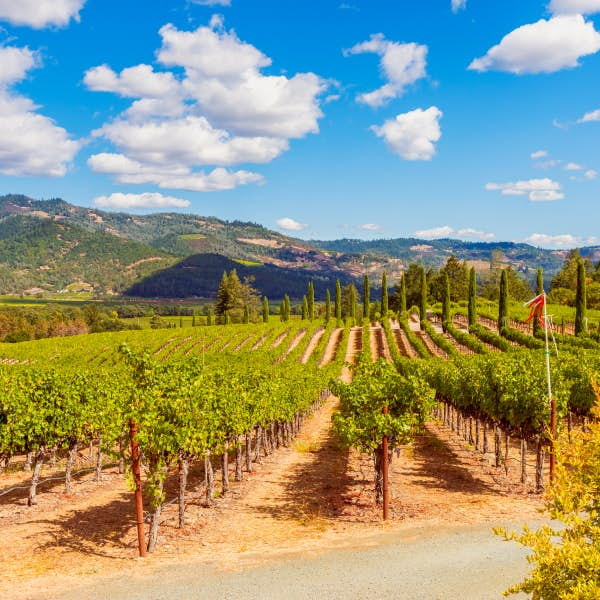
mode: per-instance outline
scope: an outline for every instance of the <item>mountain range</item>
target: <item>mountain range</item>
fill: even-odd
[[[368,241],[351,239],[303,241],[268,229],[256,223],[233,221],[182,213],[159,213],[144,215],[105,211],[73,205],[60,199],[37,200],[21,195],[0,195],[0,294],[11,294],[89,289],[97,295],[116,295],[167,297],[214,297],[223,269],[237,268],[240,275],[252,277],[261,293],[275,297],[288,293],[294,298],[301,296],[309,280],[314,279],[317,297],[323,295],[326,287],[332,290],[337,278],[343,283],[359,279],[367,272],[375,283],[385,268],[388,273],[388,281],[394,282],[410,262],[418,262],[437,269],[453,254],[483,272],[489,268],[492,257],[531,278],[539,265],[549,278],[561,267],[567,250],[548,250],[513,242],[467,242],[449,239],[423,240],[412,238],[383,239]],[[600,260],[600,246],[580,249],[594,261]]]

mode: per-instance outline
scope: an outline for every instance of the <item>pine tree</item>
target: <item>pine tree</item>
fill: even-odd
[[[401,317],[405,317],[407,309],[406,288],[406,284],[405,275],[403,274],[400,281],[400,294],[399,313]]]
[[[446,327],[450,320],[450,284],[448,276],[446,272],[444,272],[443,277],[443,286],[442,290],[443,294],[442,299],[442,326],[444,331],[446,331]]]
[[[262,318],[264,323],[268,323],[269,319],[269,304],[267,296],[263,297],[263,305]]]
[[[325,323],[328,324],[331,318],[331,299],[329,290],[327,288],[326,292],[325,307]]]
[[[420,303],[419,309],[420,311],[420,319],[425,321],[427,313],[427,297],[428,291],[426,274],[425,269],[421,266],[421,280]]]
[[[339,280],[340,279],[336,280],[335,295],[335,317],[337,322],[339,323],[342,317],[341,308],[341,285]]]
[[[503,328],[508,326],[508,299],[509,295],[508,288],[508,275],[506,269],[504,269],[501,274],[500,285],[499,302],[498,325],[498,331],[501,332]]]
[[[308,317],[308,304],[306,295],[304,295],[302,300],[301,313],[301,320],[306,320]]]
[[[225,311],[224,316],[224,325],[229,325],[231,321],[230,318],[229,312],[227,311]]]
[[[311,280],[308,285],[307,300],[308,320],[313,321],[314,319],[314,288],[313,283]]]
[[[383,272],[382,278],[381,303],[381,316],[382,320],[387,318],[388,314],[388,293],[387,278],[387,274],[385,270]]]
[[[290,320],[291,310],[290,300],[289,296],[286,294],[284,296],[284,321],[286,322]]]
[[[363,319],[370,319],[370,286],[369,279],[367,274],[365,274],[363,282]]]
[[[575,335],[579,336],[587,334],[587,310],[586,277],[586,270],[585,265],[582,259],[579,259],[577,267],[577,281],[576,302]]]
[[[468,320],[469,326],[476,325],[477,321],[477,308],[476,295],[477,291],[476,274],[475,267],[471,267],[469,275],[468,302]]]
[[[541,267],[537,269],[536,282],[536,295],[540,295],[544,292],[543,279],[543,271]],[[542,328],[537,317],[534,317],[533,322],[533,335],[536,336],[540,334]]]
[[[215,311],[217,315],[223,315],[228,309],[230,305],[229,283],[229,279],[226,271],[224,271],[222,277],[221,281],[218,288],[217,295],[217,299],[215,307]]]
[[[249,310],[247,305],[245,305],[244,308],[243,318],[243,322],[244,324],[248,324],[250,320],[249,315]]]

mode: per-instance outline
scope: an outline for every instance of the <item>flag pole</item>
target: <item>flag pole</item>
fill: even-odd
[[[543,291],[544,307],[545,343],[547,380],[548,396],[550,404],[550,484],[553,481],[555,472],[555,451],[556,429],[556,402],[552,395],[550,367],[550,358],[548,335],[548,321],[546,301],[546,295]]]

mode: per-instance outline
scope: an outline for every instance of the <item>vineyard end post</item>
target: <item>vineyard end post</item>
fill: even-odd
[[[135,485],[135,496],[136,518],[139,554],[142,558],[146,556],[146,550],[144,526],[143,501],[141,482],[141,476],[139,452],[139,446],[137,440],[137,434],[138,430],[137,423],[130,419],[129,423],[132,460],[132,468]]]
[[[382,464],[383,486],[383,519],[386,520],[389,518],[389,459],[388,436],[384,435],[382,441]],[[383,414],[388,415],[388,408],[386,405],[383,409]]]

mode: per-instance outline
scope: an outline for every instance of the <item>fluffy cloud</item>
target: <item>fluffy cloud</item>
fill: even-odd
[[[512,72],[517,74],[536,73],[548,73],[579,66],[579,57],[596,53],[600,48],[600,34],[595,30],[593,22],[588,22],[580,15],[566,15],[554,17],[548,20],[542,19],[535,23],[521,26],[505,36],[498,45],[491,48],[483,57],[473,60],[468,68],[472,70],[481,71],[495,70]]]
[[[357,229],[365,231],[378,231],[382,229],[380,225],[372,223],[366,223],[357,226]]]
[[[81,144],[71,139],[66,130],[56,125],[53,120],[37,112],[38,107],[29,99],[11,91],[10,86],[24,78],[29,70],[39,65],[38,56],[27,48],[10,47],[0,47],[0,173],[5,175],[22,176],[62,176],[66,173],[68,164],[72,161]]]
[[[578,164],[573,162],[569,162],[565,167],[565,170],[570,171],[576,171],[583,170],[582,166]]]
[[[598,109],[584,114],[577,122],[580,123],[592,122],[596,121],[600,121],[600,109]]]
[[[494,238],[496,234],[481,231],[471,228],[464,228],[456,230],[449,226],[441,226],[435,228],[417,231],[413,234],[417,237],[424,239],[436,239],[453,237],[462,239],[484,241],[490,240]]]
[[[227,7],[231,6],[231,0],[191,0],[193,4],[204,6],[222,6]]]
[[[309,226],[300,222],[288,217],[284,217],[276,220],[278,227],[284,230],[295,231],[301,231],[307,228]]]
[[[434,143],[440,139],[441,133],[439,121],[443,114],[437,107],[433,106],[425,110],[419,109],[398,115],[393,119],[387,121],[381,126],[372,126],[371,130],[379,137],[383,137],[390,149],[406,160],[429,160],[434,156],[436,151]]]
[[[551,201],[564,199],[564,194],[561,190],[561,184],[548,178],[534,179],[499,184],[497,183],[490,183],[486,184],[485,189],[489,191],[500,191],[504,195],[527,195],[531,201]]]
[[[525,242],[538,247],[563,248],[572,248],[584,245],[596,244],[599,240],[595,237],[583,238],[574,236],[569,234],[550,235],[546,234],[535,233],[524,239]]]
[[[402,94],[407,86],[426,76],[426,64],[427,46],[414,43],[399,43],[386,40],[383,34],[373,34],[369,40],[358,44],[351,48],[343,51],[345,56],[367,53],[375,53],[381,57],[380,64],[381,70],[388,82],[378,89],[368,93],[364,93],[357,96],[358,101],[373,107],[381,106],[390,100],[396,98]]]
[[[289,148],[289,140],[318,132],[318,121],[321,117],[321,94],[327,90],[329,84],[313,73],[299,73],[292,77],[263,75],[262,69],[271,66],[272,60],[252,45],[240,40],[233,30],[225,31],[222,16],[213,16],[209,25],[190,31],[182,31],[170,24],[161,28],[162,44],[157,54],[158,62],[174,71],[158,72],[149,65],[141,64],[116,73],[106,64],[87,70],[84,81],[91,90],[111,92],[124,97],[137,98],[126,111],[96,131],[95,135],[111,142],[119,152],[92,157],[88,164],[94,169],[109,173],[109,164],[119,168],[113,174],[121,180],[139,178],[142,171],[144,181],[154,173],[154,178],[163,188],[173,184],[174,189],[216,189],[197,182],[217,174],[219,181],[227,180],[227,190],[231,184],[262,182],[262,176],[246,171],[230,172],[218,168],[208,175],[194,172],[195,168],[207,166],[222,167],[246,163],[268,163]],[[126,174],[121,171],[126,158],[129,162]],[[171,174],[183,170],[185,176]]]
[[[548,157],[549,153],[545,150],[539,150],[532,153],[531,153],[530,157],[535,160],[542,158]]]
[[[263,182],[263,177],[258,174],[243,170],[231,172],[223,168],[215,168],[211,172],[195,171],[190,168],[178,165],[166,166],[147,165],[130,159],[124,155],[118,154],[101,153],[88,158],[88,164],[94,172],[113,175],[119,183],[128,184],[153,184],[163,189],[182,189],[201,192],[208,192],[228,190],[244,184]]]
[[[584,172],[584,178],[588,180],[592,180],[596,179],[598,175],[597,171],[593,170],[594,169],[590,169]]]
[[[0,0],[0,20],[7,21],[14,25],[24,25],[39,29],[50,26],[66,26],[71,19],[79,21],[79,12],[87,0]]]
[[[464,9],[466,8],[467,0],[451,0],[451,8],[454,13],[458,12],[459,10]]]
[[[551,1],[548,7],[553,14],[592,14],[600,11],[600,0],[551,0]]]
[[[124,193],[114,193],[108,196],[99,196],[92,203],[99,208],[122,210],[144,209],[186,208],[190,205],[189,201],[169,196],[165,196],[159,193],[144,193],[140,194]]]

